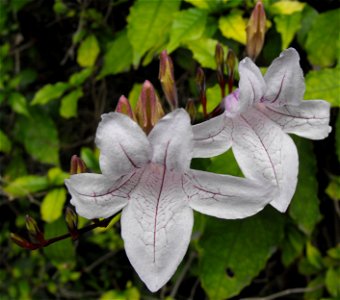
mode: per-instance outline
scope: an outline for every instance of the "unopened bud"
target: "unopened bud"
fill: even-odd
[[[167,53],[165,49],[160,55],[160,60],[159,79],[161,83],[163,91],[168,102],[172,110],[177,108],[178,106],[178,96],[175,81],[174,74],[174,70],[173,63],[170,57]]]
[[[204,72],[202,68],[198,68],[196,74],[196,80],[198,87],[200,95],[200,101],[202,105],[203,110],[203,114],[206,119],[207,115],[207,106],[206,93],[205,76]]]
[[[235,54],[232,49],[229,49],[228,51],[227,58],[226,63],[227,61],[228,75],[228,86],[229,94],[232,92],[234,79],[234,73],[236,62],[236,58]]]
[[[45,244],[46,240],[45,240],[43,232],[42,232],[34,219],[28,215],[26,215],[26,227],[29,233],[31,240],[33,243],[37,243],[37,242],[42,245]]]
[[[188,99],[187,104],[186,102],[186,106],[185,108],[189,115],[192,121],[194,121],[196,116],[196,109],[195,104],[193,99]]]
[[[30,250],[36,249],[36,246],[30,242],[18,235],[13,233],[11,233],[10,236],[11,240],[16,244],[21,247],[27,249],[32,249]]]
[[[79,234],[77,229],[78,223],[78,216],[74,210],[74,209],[69,206],[67,206],[65,212],[65,220],[68,228],[73,240],[77,239]]]
[[[131,119],[136,120],[136,119],[129,101],[123,94],[119,99],[117,104],[116,109],[115,111],[129,116]]]
[[[143,85],[142,90],[137,103],[135,112],[136,114],[137,121],[144,131],[148,134],[154,126],[158,121],[158,120],[164,116],[164,112],[162,106],[153,86],[150,82],[146,80]]]
[[[219,43],[217,43],[215,51],[215,57],[217,68],[217,77],[219,85],[221,90],[222,98],[225,96],[225,88],[224,69],[224,51],[222,45]]]
[[[262,1],[258,1],[254,9],[253,10],[246,29],[247,35],[247,39],[246,50],[247,54],[251,59],[255,60],[261,51],[263,46],[265,37],[266,21],[266,17]]]
[[[71,159],[70,168],[70,174],[72,175],[86,172],[86,166],[83,160],[76,155],[73,155]]]

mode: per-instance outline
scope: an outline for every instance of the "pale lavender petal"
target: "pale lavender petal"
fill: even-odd
[[[128,116],[115,112],[102,115],[102,120],[99,124],[96,135],[96,144],[100,150],[100,164],[101,170],[104,175],[116,177],[117,178],[130,172],[135,168],[139,168],[148,163],[151,157],[151,146],[146,136],[140,127],[132,120]]]
[[[298,105],[303,98],[305,87],[303,72],[298,61],[300,60],[298,52],[294,48],[289,48],[281,53],[279,57],[275,59],[269,67],[264,77],[267,89],[264,98],[265,103],[270,103],[274,106],[281,106],[287,104],[294,105]]]
[[[194,136],[194,146],[193,157],[212,157],[223,153],[228,150],[231,146],[232,142],[231,137],[233,126],[231,119],[224,114],[223,114],[216,117],[203,122],[192,127],[193,132]]]
[[[269,181],[271,185],[278,187],[278,192],[277,197],[270,203],[277,209],[282,212],[286,210],[295,192],[297,182],[298,164],[298,156],[296,146],[292,140],[279,126],[258,110],[253,109],[241,115],[238,119],[234,119],[233,144],[233,151],[236,159],[245,177],[256,180],[264,184]]]
[[[100,174],[95,174],[85,173],[73,175],[69,179],[65,180],[65,183],[71,196],[71,204],[75,206],[76,210],[79,215],[89,219],[98,218],[106,218],[111,216],[127,205],[131,192],[138,182],[138,172],[134,172],[116,181],[110,178]]]
[[[180,173],[169,171],[162,165],[152,163],[145,170],[138,186],[134,192],[129,204],[123,211],[121,220],[122,226],[122,236],[124,240],[126,253],[131,263],[143,282],[146,284],[150,291],[154,292],[160,289],[172,276],[186,253],[190,240],[193,223],[193,214],[192,209],[188,207],[186,197],[182,189],[181,182],[182,177]]]
[[[266,86],[262,75],[258,67],[254,64],[250,58],[244,58],[239,64],[239,68],[238,68],[240,76],[239,87],[239,107],[240,105],[239,112],[241,113],[254,104],[260,102],[265,92]]]
[[[287,105],[280,107],[265,106],[264,104],[259,104],[258,109],[262,111],[266,116],[281,126],[284,132],[291,133],[307,138],[315,140],[324,139],[330,133],[331,129],[329,125],[330,111],[330,105],[328,102],[321,100],[309,100],[305,101],[302,101],[299,106]]]
[[[151,131],[148,137],[152,145],[153,152],[152,157],[152,162],[167,166],[167,170],[185,170],[189,169],[193,150],[193,134],[188,113],[182,109],[176,109],[161,119]]]
[[[244,218],[255,214],[264,208],[264,206],[273,200],[276,191],[273,187],[266,183],[243,178],[192,170],[184,176],[183,188],[189,200],[189,204],[191,208],[202,213],[220,218],[231,219]]]

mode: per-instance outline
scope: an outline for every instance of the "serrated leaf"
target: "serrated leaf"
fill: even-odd
[[[190,8],[192,9],[183,10],[179,12],[175,15],[174,21],[173,21],[170,33],[170,41],[167,47],[168,52],[170,53],[174,50],[184,41],[197,40],[203,35],[205,28],[207,17],[207,13],[202,10],[194,8]]]
[[[339,297],[340,295],[340,286],[339,282],[340,274],[340,267],[335,267],[327,270],[326,275],[325,281],[326,287],[329,293],[334,297]]]
[[[127,36],[127,31],[125,30],[118,34],[114,41],[109,44],[105,53],[103,67],[100,73],[99,78],[101,78],[111,74],[112,75],[127,71],[132,63],[132,50],[130,42]]]
[[[289,209],[289,215],[293,218],[300,229],[307,234],[311,234],[315,226],[321,220],[321,214],[319,209],[318,188],[318,182],[316,178],[316,159],[313,150],[313,146],[311,142],[298,137],[293,137],[298,149],[300,159],[299,166],[299,171],[297,188]]]
[[[273,252],[280,241],[283,233],[283,220],[280,214],[270,208],[263,211],[255,216],[241,220],[234,220],[230,221],[208,218],[204,233],[199,242],[201,248],[200,255],[200,278],[202,286],[209,298],[214,300],[227,299],[239,293],[265,267],[266,262]]]
[[[270,12],[273,14],[289,15],[297,12],[301,12],[303,9],[305,5],[305,3],[303,3],[296,1],[278,1],[270,6]]]
[[[219,19],[219,28],[224,36],[227,38],[235,40],[245,45],[246,43],[246,21],[243,19],[241,11],[235,11],[233,12],[232,12],[226,16]]]
[[[26,115],[24,116],[29,116],[29,114],[27,102],[26,98],[21,94],[17,92],[12,92],[14,93],[11,93],[8,99],[10,105],[13,110],[14,111],[19,114]]]
[[[77,60],[78,64],[82,67],[92,67],[95,63],[98,56],[100,52],[100,48],[96,37],[93,34],[88,36],[85,40],[83,40],[78,49],[77,56]]]
[[[55,84],[48,84],[42,87],[35,95],[31,103],[31,105],[36,105],[38,104],[43,105],[53,100],[60,98],[63,94],[70,86],[68,83],[62,82],[58,82]]]
[[[81,88],[79,88],[75,90],[64,96],[61,100],[61,104],[59,112],[61,116],[67,119],[73,117],[77,116],[77,106],[79,98],[83,97],[83,92]]]
[[[83,84],[88,77],[92,74],[93,70],[94,69],[90,67],[84,69],[79,72],[72,74],[69,79],[69,83],[74,86],[79,86]]]
[[[62,214],[64,204],[66,200],[66,192],[65,188],[58,188],[56,189],[50,190],[44,198],[41,205],[40,209],[42,220],[49,223],[53,222],[59,218]]]
[[[0,152],[7,153],[11,152],[12,144],[10,140],[5,133],[1,130],[0,131]]]
[[[308,34],[305,49],[307,52],[309,61],[314,65],[323,66],[325,67],[333,65],[336,61],[339,50],[339,29],[338,20],[339,22],[340,8],[335,10],[331,10],[320,14],[316,17],[311,29]]]
[[[28,175],[26,176],[20,177],[10,182],[4,187],[4,191],[12,197],[23,197],[36,192],[44,190],[48,188],[49,184],[47,177],[43,176],[32,175]]]
[[[45,113],[41,111],[31,111],[31,118],[21,117],[17,122],[16,127],[17,137],[25,146],[27,152],[34,158],[43,163],[55,164],[58,165],[59,163],[59,144],[58,133],[55,125],[52,119]]]
[[[180,3],[180,0],[174,0],[170,1],[166,0],[155,0],[151,1],[147,0],[137,0],[130,9],[130,13],[127,19],[128,21],[128,37],[133,49],[133,63],[135,66],[139,64],[141,57],[169,32],[174,13],[178,11]]]
[[[282,50],[286,49],[289,46],[293,39],[296,33],[300,28],[301,24],[301,12],[291,14],[287,15],[279,15],[274,18],[274,21],[276,24],[277,31],[281,34],[282,44]]]
[[[304,98],[307,99],[322,99],[326,100],[331,103],[332,106],[336,107],[340,107],[340,85],[339,81],[340,75],[340,68],[338,67],[336,68],[329,68],[323,69],[319,71],[311,71],[307,74],[305,78],[306,86],[306,92]]]

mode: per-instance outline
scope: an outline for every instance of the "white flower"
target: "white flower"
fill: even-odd
[[[159,121],[147,137],[137,124],[128,117],[119,113],[104,114],[97,130],[96,143],[101,151],[100,164],[103,175],[86,173],[74,175],[65,182],[72,197],[71,202],[76,208],[78,214],[89,219],[110,217],[122,209],[121,225],[126,253],[131,263],[140,277],[151,291],[157,291],[170,279],[186,253],[190,240],[193,223],[193,209],[212,216],[229,219],[242,218],[255,214],[273,199],[273,189],[243,178],[209,173],[190,169],[193,150],[193,135],[189,116],[183,109],[177,109]]]
[[[329,124],[330,106],[328,102],[321,100],[315,100],[303,101],[305,86],[302,70],[299,65],[299,55],[295,49],[291,48],[282,52],[280,56],[274,60],[263,77],[258,67],[248,58],[243,59],[239,65],[239,72],[240,76],[239,89],[224,99],[225,113],[193,127],[194,137],[194,157],[210,157],[223,153],[231,147],[238,163],[245,177],[260,181],[268,181],[279,188],[278,195],[271,204],[282,213],[286,210],[296,189],[298,169],[298,154],[294,143],[287,133],[293,133],[300,136],[315,140],[326,138],[331,130]]]

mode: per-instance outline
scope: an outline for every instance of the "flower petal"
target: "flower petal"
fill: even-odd
[[[183,187],[189,199],[189,206],[195,210],[205,214],[221,218],[229,219],[244,218],[252,215],[263,209],[265,205],[274,199],[274,195],[275,189],[271,186],[256,181],[243,178],[205,172],[201,171],[192,170],[186,175]]]
[[[194,144],[193,157],[212,157],[223,153],[227,151],[230,147],[232,142],[231,138],[232,128],[233,125],[231,119],[223,114],[216,117],[203,122],[192,127],[193,132],[194,136]]]
[[[247,109],[247,107],[251,106],[256,103],[260,101],[263,96],[265,92],[266,86],[262,75],[258,67],[253,63],[251,59],[247,57],[242,60],[239,64],[239,69],[238,67],[240,77],[239,86],[239,102],[240,107],[239,112],[241,113]]]
[[[287,104],[298,105],[303,98],[305,87],[303,72],[298,61],[300,60],[298,52],[294,48],[289,48],[281,53],[279,57],[275,59],[269,67],[264,77],[267,88],[263,100],[277,106],[281,106]]]
[[[129,204],[123,211],[121,220],[122,226],[122,236],[124,240],[126,253],[132,265],[144,283],[146,284],[150,291],[154,292],[161,288],[172,276],[186,253],[190,240],[193,223],[193,213],[191,209],[187,204],[185,195],[181,187],[181,173],[168,171],[165,166],[157,164],[150,164],[145,170],[138,186],[132,196]]]
[[[298,156],[296,146],[292,140],[279,126],[269,119],[262,113],[255,108],[241,115],[238,119],[234,119],[233,144],[233,151],[236,159],[245,177],[257,180],[263,183],[268,182],[278,188],[278,195],[271,203],[275,208],[282,212],[286,210],[296,189],[298,168]]]
[[[140,127],[126,115],[114,112],[115,113],[103,114],[102,116],[102,120],[99,124],[96,135],[96,144],[101,151],[100,156],[100,165],[102,173],[107,176],[114,176],[117,178],[128,173],[134,169],[143,166],[150,160],[151,152],[151,146],[146,136]]]
[[[159,121],[150,133],[148,137],[152,145],[153,151],[152,162],[167,166],[167,170],[188,170],[192,157],[193,137],[189,114],[183,109],[177,109],[168,114]]]
[[[138,174],[135,172],[123,177],[117,181],[112,180],[104,175],[85,173],[73,175],[68,179],[64,181],[72,197],[71,204],[75,206],[76,210],[79,215],[89,219],[98,218],[106,218],[111,216],[127,205],[130,192],[134,188],[138,181]]]
[[[279,107],[266,106],[260,103],[258,107],[266,116],[281,126],[284,132],[289,133],[293,133],[303,137],[315,140],[322,139],[328,136],[331,130],[329,125],[330,111],[330,105],[328,102],[321,100],[309,100],[305,101],[302,101],[299,106],[287,105]]]

